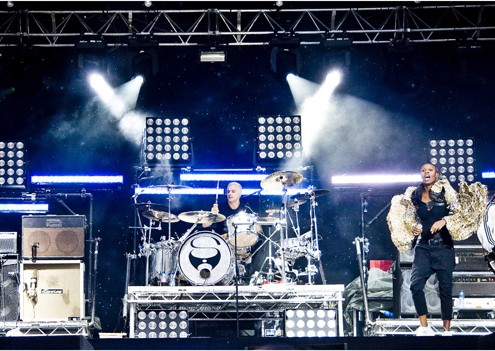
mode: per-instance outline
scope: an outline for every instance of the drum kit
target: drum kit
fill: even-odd
[[[316,198],[327,194],[329,190],[315,189],[311,186],[302,192],[292,196],[287,196],[287,190],[300,184],[304,177],[300,173],[289,171],[280,171],[271,174],[261,181],[261,189],[269,191],[279,191],[283,193],[281,209],[267,209],[265,217],[243,211],[227,218],[222,214],[203,210],[184,212],[177,215],[171,213],[171,189],[187,186],[173,185],[159,186],[168,189],[168,206],[151,202],[141,203],[134,197],[134,206],[138,212],[139,223],[142,235],[138,257],[145,257],[145,276],[147,285],[198,285],[229,285],[234,282],[258,285],[274,282],[300,283],[300,277],[307,276],[307,284],[314,284],[316,275],[320,273],[324,283],[316,217]],[[310,201],[310,230],[301,234],[299,226],[299,206]],[[171,224],[181,221],[192,225],[177,240],[171,236]],[[168,223],[168,236],[162,236],[158,242],[152,242],[151,232],[161,228],[162,223]],[[228,232],[222,235],[206,228],[226,220]],[[260,267],[246,267],[253,264],[253,259],[260,250],[268,248]],[[306,267],[302,272],[295,268],[295,261],[301,258],[306,258]],[[198,225],[204,226],[201,230],[196,230]],[[248,277],[248,271],[254,272]],[[319,262],[319,269],[315,266]]]

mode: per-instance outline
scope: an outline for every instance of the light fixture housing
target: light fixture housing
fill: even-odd
[[[0,189],[26,189],[26,148],[24,142],[20,141],[0,141]]]
[[[458,183],[459,181],[474,182],[476,177],[474,138],[468,138],[466,139],[431,139],[429,142],[429,161],[439,169],[440,173],[452,183]]]
[[[219,62],[225,62],[226,60],[226,52],[222,50],[202,50],[200,53],[200,62],[212,62],[210,63]]]

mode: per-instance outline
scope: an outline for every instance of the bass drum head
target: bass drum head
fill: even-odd
[[[213,232],[197,232],[186,238],[179,249],[178,256],[178,267],[180,272],[188,281],[194,285],[214,285],[218,283],[227,284],[231,281],[235,273],[233,264],[234,256],[228,243],[219,235]]]

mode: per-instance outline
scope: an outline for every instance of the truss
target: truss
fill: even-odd
[[[400,2],[398,6],[345,8],[342,4],[335,8],[313,8],[239,9],[157,10],[93,10],[81,11],[21,10],[0,12],[0,46],[16,46],[25,45],[49,47],[69,47],[84,43],[112,46],[128,46],[134,40],[145,39],[153,45],[166,46],[196,46],[200,45],[231,46],[266,45],[275,36],[297,36],[303,45],[317,45],[324,39],[350,39],[353,44],[385,44],[400,40],[421,43],[460,41],[466,40],[495,41],[495,4],[486,3],[463,5],[459,4],[435,6],[419,3],[412,6],[403,6]],[[298,2],[290,5],[303,7],[305,2]]]
[[[284,311],[288,309],[336,309],[339,335],[343,335],[343,318],[342,309],[344,285],[340,284],[332,285],[307,285],[303,286],[282,284],[270,284],[261,286],[239,286],[237,290],[234,286],[210,286],[172,287],[130,286],[125,303],[129,306],[129,313],[130,337],[134,337],[134,330],[135,318],[138,311],[160,308],[178,310],[188,310],[189,320],[200,321],[214,320],[233,321],[238,315],[241,320],[270,320],[283,318]]]
[[[80,321],[52,321],[22,322],[18,321],[8,322],[0,322],[0,332],[10,336],[44,336],[67,335],[78,335],[89,336],[88,322],[85,319]]]
[[[400,335],[415,335],[415,332],[419,325],[417,318],[412,319],[377,319],[374,323],[371,334],[373,336]],[[451,323],[451,330],[454,335],[486,335],[495,331],[495,320],[491,319],[453,319]],[[443,321],[440,319],[429,319],[428,324],[436,334],[441,335],[443,331]]]

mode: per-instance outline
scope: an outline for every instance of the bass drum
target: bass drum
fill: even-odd
[[[178,254],[178,267],[181,274],[184,278],[192,284],[200,286],[209,285],[228,285],[232,280],[235,274],[234,257],[233,252],[229,244],[219,235],[214,232],[203,231],[194,233],[186,238],[180,246]]]

